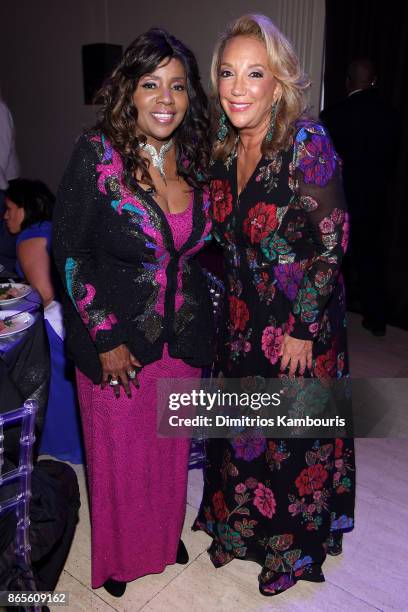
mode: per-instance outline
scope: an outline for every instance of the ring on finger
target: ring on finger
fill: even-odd
[[[128,377],[132,380],[135,379],[137,374],[137,370],[135,369],[131,369],[133,370],[128,370],[127,373]]]
[[[110,377],[109,384],[110,386],[115,387],[120,384],[119,380],[116,378]]]

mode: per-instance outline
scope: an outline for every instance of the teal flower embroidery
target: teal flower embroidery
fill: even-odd
[[[276,259],[281,255],[286,255],[291,252],[291,248],[284,239],[280,237],[275,233],[261,241],[261,249],[263,253],[268,260],[272,261]]]
[[[242,540],[239,532],[235,531],[228,525],[224,523],[218,523],[218,531],[220,539],[222,543],[226,550],[230,551],[234,549],[237,549],[242,547],[244,543]]]

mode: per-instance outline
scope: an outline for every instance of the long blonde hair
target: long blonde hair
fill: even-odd
[[[270,67],[276,80],[280,86],[281,94],[278,100],[278,106],[273,137],[270,142],[263,141],[262,148],[262,154],[271,154],[288,146],[294,123],[300,117],[305,113],[307,106],[307,99],[306,90],[310,85],[310,81],[301,69],[299,60],[291,44],[268,17],[263,15],[249,14],[241,17],[231,24],[221,36],[214,50],[211,68],[211,89],[213,112],[215,141],[213,154],[216,159],[226,159],[232,151],[235,144],[237,133],[227,119],[229,129],[228,134],[223,142],[216,139],[216,133],[222,111],[219,101],[218,83],[220,66],[223,52],[228,41],[238,36],[250,36],[262,42],[265,46],[269,60]]]

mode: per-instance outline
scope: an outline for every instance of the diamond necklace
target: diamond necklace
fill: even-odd
[[[140,143],[140,148],[146,151],[151,156],[152,162],[154,167],[157,168],[162,178],[165,180],[164,166],[164,162],[166,154],[173,145],[173,139],[171,139],[161,147],[158,153],[154,146],[148,143]]]

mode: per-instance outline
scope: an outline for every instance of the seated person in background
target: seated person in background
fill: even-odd
[[[72,377],[67,377],[67,367],[71,364],[66,360],[63,340],[64,334],[60,304],[56,300],[57,276],[53,274],[53,264],[51,257],[52,214],[55,197],[43,182],[25,179],[18,179],[11,184],[6,192],[6,209],[4,217],[9,233],[17,235],[17,271],[40,295],[45,311],[47,333],[50,346],[51,366],[51,378],[49,396],[40,452],[75,463],[82,463],[82,444],[76,398]]]
[[[15,135],[13,119],[9,109],[2,99],[0,93],[0,265],[9,273],[14,269],[16,257],[16,252],[15,237],[8,233],[3,222],[5,191],[11,181],[19,176],[19,164],[16,152],[15,141]]]
[[[26,279],[39,294],[45,308],[53,301],[55,291],[51,271],[50,247],[51,241],[51,223],[52,211],[55,199],[53,195],[43,182],[20,179],[11,184],[6,192],[6,207],[4,218],[8,231],[12,234],[17,236],[17,255],[16,270],[21,277]]]

